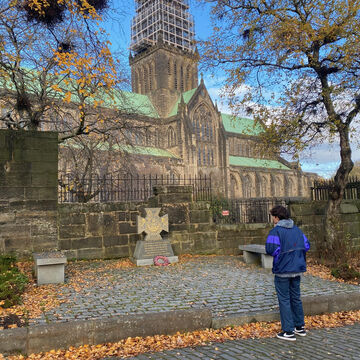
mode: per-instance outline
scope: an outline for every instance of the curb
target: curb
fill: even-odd
[[[172,334],[209,328],[217,329],[229,326],[237,326],[247,323],[265,321],[278,321],[280,317],[278,311],[247,313],[243,315],[234,314],[224,317],[213,318],[209,308],[195,309],[179,310],[156,313],[150,313],[135,315],[121,315],[109,318],[55,323],[31,326],[26,328],[9,329],[0,331],[0,353],[7,355],[14,353],[30,354],[57,349],[65,349],[71,346],[77,347],[85,344],[92,345],[115,342],[130,337],[144,337],[159,334]],[[311,296],[302,298],[305,315],[316,315],[341,311],[360,310],[360,292],[352,292],[343,294]]]
[[[26,328],[9,329],[0,331],[0,353],[7,355],[11,353],[31,354],[56,349],[65,349],[71,346],[77,347],[85,344],[92,345],[118,341],[130,337],[141,337],[152,336],[158,334],[174,334],[179,331],[180,332],[193,331],[206,328],[210,328],[212,318],[210,309],[190,309],[188,310],[180,310],[155,313],[150,313],[135,315],[121,315],[104,319],[84,320],[31,326]]]
[[[250,312],[241,315],[237,314],[232,314],[225,317],[221,317],[213,318],[211,326],[214,329],[220,329],[225,327],[234,326],[239,326],[244,324],[257,322],[261,322],[280,321],[280,314],[274,310],[270,312]]]
[[[305,315],[317,315],[342,311],[360,310],[360,292],[353,292],[351,293],[328,295],[322,295],[302,297],[303,308]],[[269,312],[251,312],[241,315],[235,314],[223,317],[214,318],[212,322],[212,328],[217,329],[229,326],[237,326],[253,322],[259,322],[280,321],[280,315],[278,311],[271,311]]]

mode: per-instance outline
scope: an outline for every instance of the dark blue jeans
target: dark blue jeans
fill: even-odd
[[[275,286],[278,298],[280,313],[282,330],[288,332],[293,332],[295,327],[304,326],[304,315],[302,303],[300,296],[300,276],[295,277],[291,278],[287,278],[279,277],[275,275]]]

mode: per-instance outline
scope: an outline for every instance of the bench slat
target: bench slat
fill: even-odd
[[[249,244],[247,245],[239,245],[239,249],[245,251],[253,252],[262,254],[266,254],[265,245],[255,244]]]
[[[273,258],[271,255],[266,254],[265,245],[255,244],[250,244],[246,245],[239,245],[239,249],[243,251],[243,254],[245,262],[249,264],[254,263],[260,262],[263,268],[267,269],[271,269],[272,268]]]

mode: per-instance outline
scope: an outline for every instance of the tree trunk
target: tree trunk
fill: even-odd
[[[343,199],[346,186],[349,174],[353,167],[353,163],[351,159],[351,150],[349,138],[349,127],[343,123],[339,128],[340,142],[340,148],[341,162],[333,181],[333,186],[329,192],[329,199],[326,210],[325,227],[325,250],[329,256],[335,256],[336,249],[345,245],[344,241],[344,237],[342,233],[342,225],[340,219],[340,205]]]

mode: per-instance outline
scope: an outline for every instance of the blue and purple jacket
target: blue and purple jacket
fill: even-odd
[[[311,248],[308,240],[301,230],[296,226],[294,224],[293,220],[289,219],[284,219],[279,221],[275,227],[270,231],[266,241],[266,252],[274,257],[272,272],[275,274],[288,274],[301,273],[306,271],[306,252]]]

